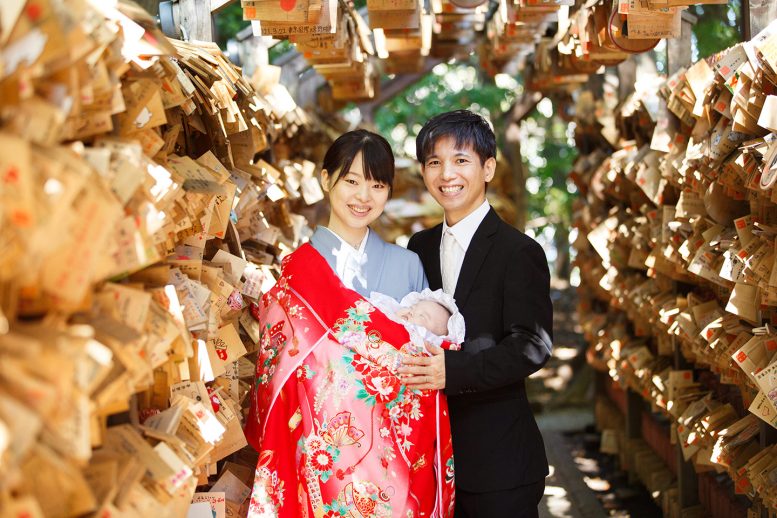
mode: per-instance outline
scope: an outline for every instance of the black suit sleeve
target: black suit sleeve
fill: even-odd
[[[506,267],[504,288],[501,301],[503,313],[504,338],[494,346],[471,353],[466,352],[466,342],[462,351],[445,351],[446,386],[445,393],[455,394],[485,391],[516,383],[526,378],[541,368],[551,356],[552,338],[552,306],[549,293],[549,273],[544,251],[535,241],[525,247],[516,247]],[[498,302],[493,308],[498,309]]]

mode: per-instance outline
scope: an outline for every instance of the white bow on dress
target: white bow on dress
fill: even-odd
[[[358,281],[365,290],[367,287],[367,281],[363,273],[363,266],[367,263],[368,259],[366,252],[360,253],[349,246],[343,245],[339,250],[333,247],[332,253],[336,260],[336,270],[340,275],[344,285],[350,289],[354,289],[354,280]]]

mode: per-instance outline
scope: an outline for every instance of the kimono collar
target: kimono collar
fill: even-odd
[[[364,253],[366,244],[368,240],[370,232],[369,226],[364,237],[360,243],[358,247],[354,247],[347,242],[336,233],[327,227],[325,226],[320,226],[318,227],[326,231],[337,239],[341,243],[340,250],[344,248],[348,248],[350,253],[352,251],[359,255]]]
[[[317,228],[311,239],[311,244],[327,261],[330,266],[346,287],[366,296],[370,292],[370,287],[376,285],[382,268],[382,247],[383,243],[377,235],[369,229],[358,250],[354,248],[328,228],[322,226]]]

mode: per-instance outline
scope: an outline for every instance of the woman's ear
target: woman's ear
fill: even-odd
[[[322,169],[321,174],[321,183],[323,191],[328,193],[329,191],[329,186],[330,176],[327,170],[326,169]]]

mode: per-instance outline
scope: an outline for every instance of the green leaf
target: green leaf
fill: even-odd
[[[360,389],[357,393],[357,399],[361,399],[371,406],[373,406],[376,404],[376,400],[374,396],[370,395],[366,390],[362,389]]]

